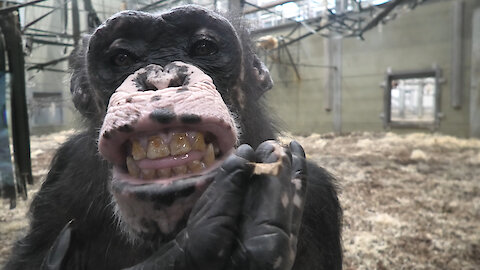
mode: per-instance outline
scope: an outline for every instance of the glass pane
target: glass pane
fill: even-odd
[[[63,124],[63,102],[61,93],[50,93],[34,92],[33,95],[33,99],[31,103],[30,110],[33,116],[33,126],[57,126]]]
[[[392,80],[391,91],[391,122],[397,122],[428,123],[433,123],[435,119],[435,77],[428,77],[426,78],[416,78]]]

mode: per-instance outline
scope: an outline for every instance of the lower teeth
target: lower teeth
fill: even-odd
[[[158,177],[163,178],[167,178],[171,177],[171,169],[169,168],[165,168],[163,169],[157,169],[156,172]]]
[[[154,169],[140,169],[136,163],[137,159],[135,157],[129,156],[126,159],[126,163],[128,172],[130,176],[137,178],[143,179],[168,178],[174,176],[184,175],[190,173],[198,173],[210,166],[215,162],[215,149],[219,153],[218,148],[213,146],[213,144],[207,144],[204,155],[202,160],[197,160],[191,161],[187,164],[174,167],[170,168]]]
[[[188,165],[189,170],[195,173],[198,172],[199,172],[206,168],[206,165],[204,163],[197,160],[190,162]]]
[[[156,171],[153,169],[142,169],[141,172],[142,170],[143,179],[152,179],[156,177]]]
[[[172,169],[175,174],[178,175],[186,174],[187,172],[187,167],[186,165],[182,165],[182,166],[173,167],[173,169]]]

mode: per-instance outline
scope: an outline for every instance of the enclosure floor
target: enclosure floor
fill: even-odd
[[[480,140],[468,140],[439,135],[423,134],[398,135],[391,133],[354,133],[342,136],[326,134],[303,137],[286,135],[281,139],[285,141],[296,139],[304,146],[308,158],[326,168],[339,179],[338,183],[341,189],[340,198],[344,212],[343,244],[344,248],[344,270],[357,269],[480,269]],[[10,211],[6,202],[0,202],[0,266],[4,263],[14,240],[24,233],[27,225],[26,212],[29,201],[20,200],[16,209]],[[53,151],[73,131],[69,131],[40,137],[32,137],[32,148],[33,168],[36,184],[29,188],[29,198],[33,197],[39,186],[39,182],[45,177]]]

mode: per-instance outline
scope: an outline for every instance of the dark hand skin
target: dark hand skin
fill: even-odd
[[[231,269],[291,269],[296,255],[298,237],[302,216],[306,192],[306,177],[307,173],[304,150],[297,142],[291,142],[288,148],[284,149],[271,140],[261,144],[255,152],[256,163],[272,163],[280,159],[282,162],[278,176],[268,175],[253,175],[244,204],[243,215],[243,223],[241,227],[239,248],[232,254]]]

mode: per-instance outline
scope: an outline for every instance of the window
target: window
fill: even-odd
[[[62,104],[63,106],[62,94],[58,92],[33,92],[33,99],[29,107],[31,115],[32,126],[57,126],[63,124],[63,111]]]
[[[413,72],[393,73],[388,74],[386,78],[384,118],[384,123],[385,127],[408,127],[429,128],[434,129],[438,127],[440,119],[439,118],[440,93],[439,88],[439,82],[440,70],[415,71]]]

